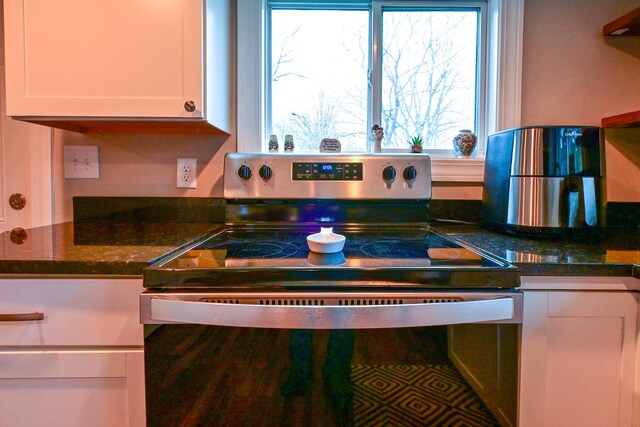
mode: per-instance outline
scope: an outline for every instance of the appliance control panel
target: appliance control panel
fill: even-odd
[[[425,154],[297,154],[229,153],[225,156],[224,173],[224,197],[228,199],[401,199],[411,199],[418,200],[431,198],[431,166],[430,157]]]

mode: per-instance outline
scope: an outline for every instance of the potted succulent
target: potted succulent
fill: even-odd
[[[424,140],[421,136],[416,136],[411,139],[410,143],[411,147],[411,152],[414,153],[420,153],[422,152]]]

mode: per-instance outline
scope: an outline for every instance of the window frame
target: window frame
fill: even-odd
[[[481,48],[484,52],[484,62],[477,64],[481,68],[477,84],[482,86],[485,97],[478,96],[477,114],[479,137],[484,141],[489,134],[520,125],[520,103],[522,72],[522,37],[524,0],[486,0],[486,18],[481,20],[486,42]],[[268,15],[266,0],[237,0],[237,152],[261,152],[267,121],[265,104],[269,84],[266,80],[267,42],[264,29]],[[432,160],[432,173],[434,181],[482,182],[484,170],[484,151],[471,158],[456,158],[452,150],[439,150],[429,149]],[[411,1],[375,0],[372,4],[372,9],[387,7],[415,7]],[[380,19],[375,19],[375,10],[371,10],[370,30],[374,32],[371,49],[379,45],[380,40],[375,38],[375,33],[381,34]],[[479,1],[451,1],[429,2],[444,7],[478,5]],[[352,0],[346,9],[362,8],[362,0]],[[381,60],[380,55],[373,54],[370,60]],[[372,116],[375,106],[370,106],[368,116]],[[279,2],[279,6],[286,6],[286,2]],[[400,150],[385,150],[385,152],[396,152]],[[370,78],[382,78],[373,74]],[[328,7],[336,6],[327,2]],[[296,5],[294,0],[289,6]]]

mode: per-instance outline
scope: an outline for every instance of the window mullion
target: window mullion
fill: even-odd
[[[272,60],[272,34],[270,30],[265,32],[264,56],[263,61],[266,72],[263,77],[264,81],[264,98],[262,101],[262,113],[264,124],[260,141],[260,151],[267,151],[267,138],[269,138],[266,131],[272,129],[272,69],[273,65]],[[270,29],[272,26],[272,14],[273,6],[267,3],[266,7],[265,22],[265,26]]]
[[[382,9],[380,1],[372,1],[370,25],[371,39],[369,56],[370,54],[369,103],[369,116],[368,125],[369,129],[375,124],[381,124],[382,82]],[[368,140],[368,148],[369,153],[373,151],[372,141]]]

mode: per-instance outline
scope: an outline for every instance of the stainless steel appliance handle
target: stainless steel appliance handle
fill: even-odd
[[[597,221],[596,200],[594,178],[584,178],[566,177],[568,193],[568,225],[572,227],[587,226],[597,226]]]
[[[142,305],[143,323],[180,323],[225,326],[291,329],[357,329],[390,328],[446,325],[466,323],[507,321],[515,318],[515,298],[505,297],[467,301],[439,302],[363,306],[353,305],[293,305],[270,305],[192,301],[187,301],[169,297],[149,297]],[[145,308],[149,311],[147,320],[144,316]]]
[[[589,226],[596,226],[598,221],[596,206],[596,195],[594,179],[589,179],[585,178],[582,184],[583,198],[582,202],[584,206],[584,216],[585,224]]]

